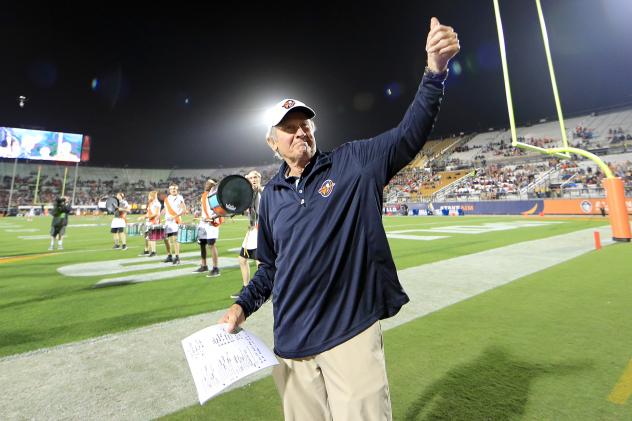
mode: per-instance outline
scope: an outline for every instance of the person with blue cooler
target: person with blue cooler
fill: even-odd
[[[203,273],[208,272],[207,277],[215,277],[220,276],[218,260],[218,252],[216,243],[219,236],[219,227],[223,221],[223,218],[216,214],[210,207],[208,201],[208,197],[216,187],[218,183],[214,180],[210,179],[205,182],[204,191],[201,196],[200,201],[201,210],[199,223],[197,229],[198,239],[197,241],[200,246],[201,256],[200,266],[193,273]],[[211,251],[212,267],[210,271],[207,262],[207,246]]]

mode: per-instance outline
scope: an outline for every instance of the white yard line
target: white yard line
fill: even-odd
[[[0,371],[2,390],[0,397],[0,413],[3,419],[152,419],[197,403],[195,388],[180,343],[181,339],[200,329],[217,322],[222,310],[83,341],[6,357],[0,359]],[[400,279],[411,300],[395,317],[382,322],[383,328],[389,329],[499,286],[581,255],[593,249],[593,228],[572,233],[521,243],[407,269],[398,272]],[[272,324],[271,307],[269,302],[249,319],[245,326],[272,347]],[[268,375],[270,371],[262,371],[237,387]],[[603,239],[610,238],[610,228],[599,228]]]

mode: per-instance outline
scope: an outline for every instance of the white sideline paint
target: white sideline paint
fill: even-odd
[[[40,229],[32,228],[22,228],[20,229],[3,229],[7,232],[18,233],[31,232],[35,232],[40,231]]]
[[[386,220],[383,219],[383,224],[385,229],[392,229],[406,227],[413,227],[418,228],[421,226],[427,227],[425,226],[444,225],[453,221],[447,218],[442,221],[428,222],[425,220],[419,222],[415,224],[402,224],[392,225],[388,224]]]
[[[199,256],[198,259],[189,261],[183,260],[180,266],[174,266],[170,264],[165,264],[165,266],[161,267],[159,272],[136,274],[122,277],[101,279],[94,287],[99,287],[135,283],[150,282],[182,276],[189,275],[200,275],[200,273],[194,273],[190,267],[179,269],[171,269],[178,268],[184,265],[189,266],[197,266],[199,263]],[[218,264],[220,269],[233,268],[239,267],[239,262],[237,258],[229,258],[219,257]],[[152,267],[156,267],[155,263]]]
[[[458,234],[480,234],[489,232],[509,230],[528,227],[536,227],[559,223],[561,222],[545,221],[541,222],[535,221],[515,221],[511,222],[489,223],[479,225],[473,225],[451,226],[432,228],[422,228],[391,231],[387,232],[387,238],[423,241],[430,241],[445,238],[449,238],[450,236],[410,235],[407,233],[428,232],[432,232]]]
[[[224,310],[171,321],[117,334],[1,358],[2,392],[0,396],[0,413],[3,419],[113,419],[117,420],[138,419],[153,419],[197,403],[195,388],[180,343],[181,339],[200,329],[216,322]],[[568,234],[520,243],[403,270],[399,272],[400,279],[411,300],[395,317],[382,321],[383,328],[389,329],[499,286],[581,255],[593,249],[593,228]],[[268,346],[272,346],[272,327],[271,306],[269,302],[248,319],[246,327],[262,339]],[[612,242],[610,228],[599,228],[604,245]],[[267,375],[270,371],[265,371],[240,384],[248,383]]]
[[[239,240],[243,240],[244,237],[234,237],[232,238],[220,238],[219,237],[218,242],[224,240],[222,241]]]
[[[27,240],[37,240],[50,239],[50,235],[31,235],[29,236],[18,236],[18,239]],[[69,237],[66,235],[64,235],[64,239],[66,239]]]
[[[516,222],[494,223],[486,223],[481,225],[461,226],[450,226],[433,228],[425,231],[445,233],[472,234],[480,234],[490,232],[510,230],[521,228],[546,226],[549,225],[562,223],[555,221],[544,221],[540,222],[534,221],[514,221]]]
[[[160,261],[164,260],[165,256],[158,256],[150,258],[143,256],[133,258],[127,258],[103,261],[89,262],[63,266],[57,269],[60,274],[73,277],[92,276],[108,275],[127,272],[155,269],[159,267],[164,268],[169,266],[156,266]],[[188,257],[199,256],[201,252],[188,252],[180,254],[182,260]],[[144,264],[135,264],[140,262]]]
[[[449,238],[449,236],[427,236],[413,235],[399,234],[400,231],[395,232],[387,233],[387,238],[396,239],[416,240],[419,241],[429,241],[441,239],[445,238]],[[405,232],[418,232],[423,230],[408,230]]]
[[[64,266],[57,269],[59,273],[65,276],[74,277],[97,276],[140,271],[155,269],[155,272],[135,274],[119,277],[102,279],[96,283],[94,287],[100,287],[125,284],[147,282],[173,278],[186,275],[195,275],[190,267],[199,265],[199,252],[189,252],[180,254],[181,264],[176,266],[169,263],[163,264],[164,256],[158,256],[150,258],[145,256],[105,261],[97,261]],[[230,268],[239,267],[238,258],[219,257],[218,262],[220,268]],[[190,259],[187,257],[195,257]]]

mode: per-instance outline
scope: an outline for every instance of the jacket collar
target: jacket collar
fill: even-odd
[[[321,152],[318,148],[316,152],[305,169],[305,171],[302,175],[302,178],[307,178],[321,168],[331,165],[330,152]],[[281,165],[276,175],[270,180],[270,184],[282,186],[291,186],[286,179],[285,175],[288,170],[288,164],[284,161]]]

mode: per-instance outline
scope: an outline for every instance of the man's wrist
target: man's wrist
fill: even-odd
[[[251,313],[251,312],[246,304],[241,298],[237,298],[237,299],[232,306],[237,306],[240,308],[235,311],[240,311],[244,318],[244,320],[248,318]]]
[[[428,66],[426,66],[424,72],[424,77],[426,77],[435,80],[439,80],[444,81],[447,77],[449,72],[447,67],[442,71],[436,71],[431,68]]]

